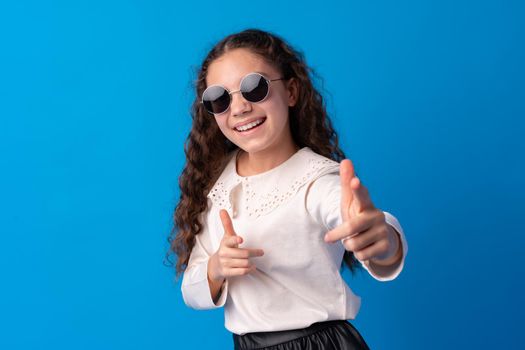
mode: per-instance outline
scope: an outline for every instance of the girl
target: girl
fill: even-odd
[[[355,175],[351,161],[345,159],[319,93],[313,86],[310,77],[311,70],[302,56],[278,36],[259,30],[246,30],[224,38],[209,52],[199,70],[196,85],[196,97],[192,109],[193,124],[185,148],[187,161],[180,179],[181,197],[175,212],[175,226],[170,249],[178,255],[177,274],[183,272],[182,293],[185,304],[196,309],[225,308],[225,327],[233,334],[235,349],[369,349],[360,334],[347,320],[356,318],[361,302],[339,275],[343,259],[352,271],[362,265],[377,281],[393,280],[402,270],[407,249],[402,229],[395,217],[374,207],[366,189]]]

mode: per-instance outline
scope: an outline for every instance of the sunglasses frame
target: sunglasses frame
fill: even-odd
[[[264,75],[260,73],[256,72],[252,72],[247,74],[241,79],[239,87],[241,87],[243,83],[244,79],[245,79],[249,76],[253,75],[257,75],[261,77],[266,81],[268,88],[265,96],[260,100],[256,102],[253,102],[247,99],[243,94],[240,88],[231,92],[225,87],[223,85],[217,84],[209,86],[203,91],[201,98],[201,103],[204,107],[207,112],[216,116],[227,112],[230,108],[232,101],[232,94],[240,92],[242,97],[249,103],[260,103],[264,101],[268,96],[270,92],[270,83],[274,81],[287,80],[283,77],[274,79],[269,79]],[[220,87],[224,89],[229,95],[229,103],[227,108],[223,112],[217,113],[212,112],[207,109],[204,103],[204,97],[205,93],[208,89],[213,87]]]

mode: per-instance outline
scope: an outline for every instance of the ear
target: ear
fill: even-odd
[[[299,88],[297,80],[294,78],[290,78],[288,81],[287,85],[288,97],[288,106],[291,107],[295,106],[298,100]]]

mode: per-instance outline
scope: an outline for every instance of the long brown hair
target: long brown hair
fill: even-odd
[[[338,144],[338,137],[327,114],[323,98],[313,85],[311,77],[315,76],[313,70],[307,66],[304,56],[293,48],[277,35],[257,29],[249,29],[225,37],[212,48],[205,58],[197,74],[195,99],[191,107],[192,127],[185,143],[186,164],[179,179],[180,199],[174,214],[174,226],[168,239],[170,246],[167,258],[174,252],[177,256],[176,271],[178,276],[187,266],[190,254],[195,242],[195,236],[202,231],[201,215],[207,211],[207,194],[223,169],[229,153],[238,148],[223,135],[212,116],[206,111],[200,101],[202,94],[206,87],[206,77],[209,65],[215,60],[230,50],[241,48],[247,49],[261,57],[279,70],[285,79],[295,78],[298,82],[299,88],[297,103],[289,109],[290,126],[293,140],[300,148],[309,147],[315,152],[338,162],[346,157]],[[351,252],[345,251],[344,261],[353,273],[359,265]]]

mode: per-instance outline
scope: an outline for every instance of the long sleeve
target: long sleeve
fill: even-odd
[[[184,301],[187,306],[196,309],[212,309],[221,307],[225,304],[228,291],[228,280],[225,281],[221,290],[221,294],[216,304],[213,302],[209,286],[207,275],[208,262],[211,255],[211,246],[208,231],[206,225],[203,225],[203,231],[196,236],[195,244],[191,253],[186,270],[184,271],[181,289]]]
[[[339,174],[333,173],[322,176],[314,181],[311,185],[307,194],[306,205],[308,211],[313,217],[322,222],[328,231],[338,226],[342,223],[340,208],[341,189]],[[384,211],[386,223],[394,228],[399,235],[402,249],[402,258],[400,262],[394,266],[385,267],[374,264],[367,260],[363,261],[359,260],[362,265],[368,272],[371,276],[380,281],[389,281],[395,279],[401,272],[404,266],[405,259],[408,251],[408,247],[403,230],[397,219],[390,213]],[[339,241],[337,244],[343,244]]]
[[[408,251],[408,247],[406,239],[402,228],[397,219],[393,215],[389,213],[384,211],[385,216],[385,220],[388,225],[392,226],[399,236],[401,245],[402,253],[402,257],[400,262],[394,266],[390,266],[386,267],[373,264],[370,260],[363,261],[359,260],[365,269],[376,279],[380,281],[389,281],[395,279],[401,272],[404,266],[405,259]]]

